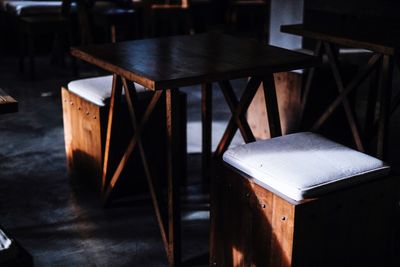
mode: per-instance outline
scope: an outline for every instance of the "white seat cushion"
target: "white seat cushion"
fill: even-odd
[[[6,11],[7,11],[14,14],[18,16],[22,16],[42,14],[60,14],[61,12],[62,1],[8,1],[6,4]]]
[[[380,160],[349,148],[313,133],[306,132],[288,135],[267,140],[259,141],[235,147],[226,151],[223,156],[224,161],[247,174],[259,184],[297,201],[307,198],[316,197],[337,189],[342,188],[364,181],[380,177],[388,174],[390,167]]]
[[[93,103],[99,106],[105,106],[108,102],[111,95],[112,85],[112,81],[113,75],[109,75],[107,76],[103,76],[91,78],[83,79],[72,81],[68,84],[68,90]],[[143,92],[147,90],[144,87],[136,83],[135,82],[136,92]]]
[[[0,229],[0,252],[4,250],[5,250],[9,249],[12,244],[12,240],[7,237],[4,232]]]

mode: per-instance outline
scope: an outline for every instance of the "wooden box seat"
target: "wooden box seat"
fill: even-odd
[[[316,197],[337,189],[344,188],[355,183],[387,175],[390,169],[382,161],[339,144],[313,133],[308,132],[287,135],[283,137],[274,138],[270,140],[251,143],[233,148],[224,153],[223,160],[232,166],[251,176],[255,182],[272,189],[278,193],[298,201],[307,198]]]
[[[288,135],[238,146],[228,150],[223,157],[224,163],[217,167],[217,176],[213,185],[211,200],[212,209],[211,258],[211,266],[393,266],[395,252],[394,248],[398,238],[396,231],[399,219],[398,204],[400,197],[399,178],[389,175],[390,167],[380,160],[333,142],[319,135],[307,132]]]
[[[76,177],[88,181],[100,191],[101,185],[102,166],[107,124],[108,117],[109,101],[111,95],[112,81],[111,75],[73,81],[68,84],[68,88],[62,88],[62,99],[65,141],[68,169],[71,177]],[[156,171],[161,172],[165,170],[165,148],[166,144],[165,130],[163,123],[165,114],[165,104],[161,100],[156,107],[148,122],[148,126],[144,129],[143,142],[146,151],[157,151],[157,153],[146,153],[152,167],[157,165]],[[111,144],[111,167],[119,161],[133,133],[126,104],[121,106],[121,110],[115,119],[114,126],[119,131],[114,131]],[[128,182],[129,187],[133,188],[131,179],[125,179],[134,177],[135,182],[132,183],[136,186],[144,184],[145,180],[139,155],[134,154],[123,176],[122,183]],[[135,84],[140,102],[139,115],[143,112],[152,94],[151,92],[146,92],[142,86]],[[186,142],[182,141],[179,157],[184,167],[186,160]],[[185,95],[181,95],[182,112],[185,112]],[[182,126],[183,136],[186,137],[186,128]],[[122,185],[121,190],[126,191]],[[185,126],[185,120],[181,124]],[[158,129],[156,132],[151,129]]]

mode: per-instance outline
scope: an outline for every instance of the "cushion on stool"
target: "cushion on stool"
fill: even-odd
[[[112,82],[113,76],[110,75],[106,76],[83,79],[72,81],[68,84],[68,90],[93,103],[99,106],[105,106],[108,102],[111,96],[112,86]],[[139,92],[143,92],[147,90],[141,85],[135,83],[136,91]]]
[[[61,12],[62,1],[8,1],[6,4],[6,10],[9,12],[18,16],[22,16],[42,14],[60,14]]]
[[[237,146],[226,151],[223,156],[224,161],[247,174],[258,184],[271,188],[275,191],[297,201],[307,198],[318,196],[337,189],[346,187],[357,183],[386,175],[391,168],[380,160],[334,142],[314,133],[303,132]]]

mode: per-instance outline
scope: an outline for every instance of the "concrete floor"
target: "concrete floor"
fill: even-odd
[[[72,76],[69,68],[54,67],[50,66],[48,57],[40,57],[37,64],[37,80],[32,82],[17,72],[17,59],[11,55],[1,55],[0,60],[0,87],[19,100],[19,113],[0,116],[0,224],[4,227],[34,256],[35,266],[167,266],[165,253],[149,197],[145,192],[133,195],[129,202],[106,209],[101,208],[99,197],[88,187],[78,181],[72,182],[67,175],[63,135],[62,114],[60,96],[60,87],[76,77]],[[187,266],[207,266],[209,214],[207,210],[207,195],[203,194],[200,178],[200,156],[195,153],[200,151],[200,88],[185,88],[188,98],[188,149],[191,153],[188,160],[188,187],[183,192],[183,257]],[[219,90],[215,90],[214,101],[214,143],[218,140],[229,115],[228,109]],[[395,137],[399,135],[399,115],[392,118],[392,124],[389,160],[397,170],[400,162],[397,152],[400,146]],[[94,75],[97,71],[81,65],[81,75],[86,76]],[[234,85],[238,92],[246,81],[236,81]],[[241,138],[236,138],[235,143],[241,143]]]
[[[71,181],[67,175],[64,145],[60,88],[76,77],[72,77],[70,69],[50,65],[48,57],[39,57],[37,64],[37,79],[31,82],[23,75],[17,73],[17,58],[11,55],[1,55],[0,60],[0,87],[13,96],[19,101],[19,113],[0,116],[0,224],[20,242],[34,257],[35,266],[166,266],[166,257],[148,193],[138,193],[131,198],[128,204],[118,205],[105,209],[101,207],[99,197],[87,186],[77,181]],[[199,173],[200,158],[198,154],[190,154],[188,161],[188,186],[182,195],[183,202],[183,257],[188,266],[207,266],[208,238],[208,196],[203,194]],[[192,153],[200,152],[201,145],[200,126],[200,88],[183,88],[188,95],[188,150]],[[214,145],[222,133],[229,113],[219,90],[214,96]],[[96,70],[81,65],[81,75],[86,76],[97,74]],[[240,87],[246,81],[236,81],[235,85]],[[240,138],[235,138],[236,143],[242,142]]]

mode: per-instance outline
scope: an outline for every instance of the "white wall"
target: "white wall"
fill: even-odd
[[[302,42],[302,38],[297,36],[283,33],[280,32],[280,25],[290,24],[301,23],[303,19],[303,0],[271,0],[270,29],[270,37],[269,44],[290,49],[301,48]]]

